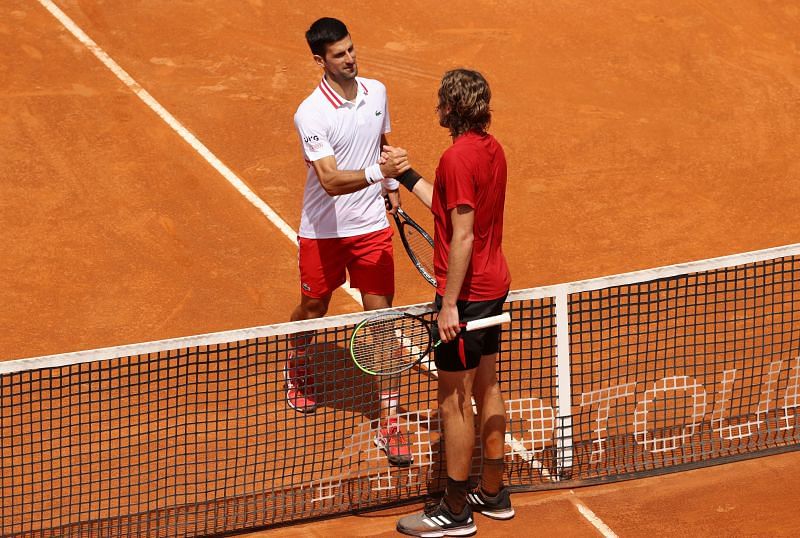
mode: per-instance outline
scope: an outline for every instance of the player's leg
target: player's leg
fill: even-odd
[[[394,294],[394,261],[392,239],[393,233],[391,227],[358,236],[343,239],[343,244],[347,250],[348,257],[346,265],[350,276],[352,287],[359,289],[365,310],[373,310],[390,307],[392,303]]]
[[[443,436],[446,458],[447,483],[444,499],[432,510],[402,518],[398,521],[397,530],[406,534],[418,536],[466,536],[476,531],[471,508],[467,501],[470,471],[475,438],[474,418],[471,401],[473,384],[481,354],[472,346],[466,346],[462,334],[456,340],[439,346],[436,351],[436,364],[438,372],[438,401],[440,418],[443,424]]]
[[[476,531],[471,508],[467,501],[469,478],[475,439],[475,426],[471,400],[474,381],[481,356],[479,342],[472,337],[472,332],[461,332],[455,340],[439,345],[435,352],[435,362],[438,373],[438,399],[440,419],[442,424],[446,463],[447,483],[444,498],[434,510],[402,518],[398,521],[397,528],[399,532],[419,536],[430,536],[467,535]],[[459,302],[459,316],[462,321],[469,320],[464,309],[467,304]],[[437,306],[441,306],[441,298],[437,296]]]
[[[359,289],[365,311],[376,310],[391,307],[394,293],[394,265],[391,227],[351,239],[351,258],[348,264],[352,287]],[[380,377],[380,417],[378,430],[373,441],[386,455],[391,464],[401,466],[409,465],[413,460],[411,442],[398,420],[399,376]]]
[[[392,416],[397,414],[399,391],[399,376],[383,376],[379,378],[380,386],[380,417],[384,423],[389,422]],[[370,293],[364,293],[362,289],[362,303],[365,311],[377,310],[391,307],[393,298],[393,295],[378,295]],[[393,458],[390,454],[390,460],[394,459],[393,463],[398,465],[410,463],[407,457]]]
[[[506,430],[505,404],[498,381],[496,370],[497,353],[482,356],[473,386],[473,393],[477,406],[483,449],[483,456],[480,485],[468,495],[468,501],[474,510],[496,519],[509,519],[514,516],[509,493],[503,484],[505,434]]]
[[[287,360],[284,370],[284,374],[286,386],[286,399],[289,406],[301,413],[310,413],[316,409],[316,400],[314,388],[314,372],[313,365],[309,357],[314,338],[314,332],[303,331],[289,336]],[[322,298],[312,298],[301,294],[301,300],[297,307],[292,311],[291,321],[319,318],[325,315],[331,298],[330,294]]]
[[[319,240],[303,238],[299,238],[298,262],[301,284],[301,294],[300,301],[290,316],[291,322],[322,317],[327,313],[333,290],[345,281],[345,262],[338,239]],[[287,359],[284,371],[287,390],[286,397],[288,406],[302,413],[310,413],[316,409],[313,363],[310,358],[314,336],[313,332],[304,331],[290,336],[288,342]]]
[[[331,294],[320,297],[310,297],[301,293],[300,302],[291,313],[290,321],[296,321],[319,318],[324,316],[327,312],[331,298]]]
[[[496,374],[496,354],[482,356],[473,387],[473,393],[476,401],[481,431],[484,458],[502,461],[504,450],[504,439],[506,426],[505,405]],[[501,485],[502,475],[502,463],[499,475],[493,474],[482,482],[484,489],[487,493],[496,493]]]
[[[374,310],[391,307],[394,294],[394,263],[392,239],[393,233],[391,227],[379,231],[344,239],[343,243],[348,251],[347,269],[349,273],[352,287],[360,290],[364,310]]]
[[[483,456],[480,485],[468,495],[468,500],[473,509],[495,519],[510,519],[514,514],[508,490],[503,486],[504,456],[506,424],[505,405],[497,375],[497,361],[501,331],[501,327],[493,327],[473,332],[471,336],[477,339],[480,347],[481,357],[473,387],[473,395],[476,402],[481,434]],[[503,309],[505,297],[492,301],[482,301],[470,304],[475,316],[484,317],[500,314]]]
[[[476,370],[449,372],[440,369],[438,383],[438,402],[440,415],[443,425],[448,479],[459,483],[468,481],[471,464],[475,437],[474,417],[471,401],[472,391]],[[465,500],[453,498],[446,499],[451,508],[457,511],[462,510]],[[458,501],[456,505],[451,505],[449,501]]]

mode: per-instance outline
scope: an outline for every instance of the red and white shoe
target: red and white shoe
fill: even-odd
[[[287,404],[293,409],[301,413],[311,413],[316,410],[317,404],[315,397],[313,373],[312,369],[306,366],[289,366],[292,360],[291,357],[285,366],[284,371],[286,386],[286,396]]]
[[[397,466],[409,466],[413,461],[413,457],[411,443],[409,436],[400,427],[397,419],[390,419],[385,427],[380,428],[374,438],[375,445],[385,453],[390,464]]]

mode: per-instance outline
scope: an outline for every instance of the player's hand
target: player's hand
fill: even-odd
[[[388,145],[384,145],[382,149],[382,154],[392,155],[398,157],[408,157],[408,153],[406,149],[398,147]]]
[[[401,205],[400,195],[399,191],[388,191],[385,196],[386,209],[391,215],[396,215],[398,209]]]
[[[456,305],[446,306],[448,305],[443,305],[438,313],[437,320],[439,335],[443,342],[448,342],[454,340],[460,331],[459,316]]]
[[[385,145],[380,157],[379,162],[384,177],[395,177],[409,169],[410,165],[408,158],[408,154],[406,150],[402,148]]]

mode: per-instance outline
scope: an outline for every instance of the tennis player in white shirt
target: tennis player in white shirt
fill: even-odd
[[[393,210],[400,204],[397,182],[394,178],[409,169],[407,152],[389,145],[386,136],[390,131],[390,119],[385,86],[376,80],[359,77],[355,50],[346,26],[336,18],[321,18],[312,24],[305,36],[314,60],[324,71],[320,83],[298,108],[294,120],[301,143],[307,171],[299,233],[300,302],[291,313],[291,321],[319,318],[326,314],[333,292],[345,282],[349,272],[351,286],[359,289],[365,311],[391,307],[394,293],[393,233],[387,218],[383,194],[387,192]],[[285,369],[288,405],[299,412],[310,413],[316,409],[313,363],[309,357],[313,350],[311,334],[294,337]],[[398,393],[395,380],[390,380],[381,386],[381,422],[374,439],[393,465],[409,465],[412,461],[410,442],[396,418]]]

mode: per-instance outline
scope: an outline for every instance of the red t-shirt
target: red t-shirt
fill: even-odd
[[[438,284],[437,293],[441,295],[445,294],[449,247],[453,233],[450,211],[460,205],[466,205],[474,209],[473,244],[472,256],[458,300],[480,301],[498,299],[508,291],[511,279],[506,260],[502,251],[503,219],[505,194],[507,179],[507,165],[503,148],[492,135],[469,132],[458,137],[442,156],[437,167],[431,208],[434,216],[435,236],[434,269]]]

